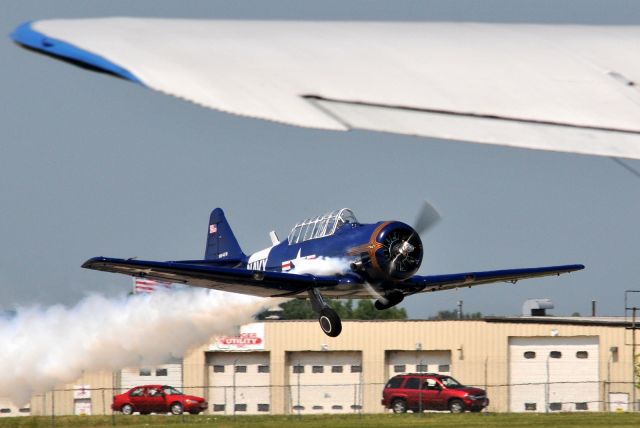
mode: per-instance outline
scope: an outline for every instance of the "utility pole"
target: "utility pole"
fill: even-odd
[[[632,411],[637,411],[637,399],[638,377],[638,368],[636,362],[637,355],[636,350],[637,343],[636,336],[636,331],[639,327],[637,323],[637,315],[639,307],[630,303],[630,298],[633,293],[640,293],[640,290],[625,290],[625,319],[628,323],[629,321],[628,317],[630,316],[630,327],[625,328],[631,331],[631,353],[632,375],[633,376],[632,383],[632,402],[631,407]]]
[[[460,300],[457,302],[458,312],[458,318],[459,320],[463,319],[463,302],[464,301]]]

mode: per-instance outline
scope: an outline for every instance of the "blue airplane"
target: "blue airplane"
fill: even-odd
[[[345,208],[307,219],[294,225],[286,240],[279,240],[274,231],[270,233],[273,246],[247,256],[241,249],[221,208],[214,209],[210,216],[204,260],[169,261],[165,262],[96,257],[84,262],[83,268],[105,271],[225,291],[264,297],[309,298],[324,333],[332,337],[338,336],[342,329],[341,319],[323,297],[340,298],[376,298],[375,307],[380,311],[401,303],[404,297],[418,293],[438,291],[496,282],[516,282],[521,279],[561,274],[583,269],[580,264],[531,268],[421,276],[415,274],[421,265],[423,250],[420,234],[431,228],[440,218],[431,205],[425,202],[413,227],[398,221],[382,221],[367,224],[358,222],[352,211]],[[326,261],[337,261],[341,268],[326,272]]]

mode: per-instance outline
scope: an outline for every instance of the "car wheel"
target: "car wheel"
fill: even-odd
[[[176,402],[171,405],[170,410],[173,415],[179,415],[183,413],[183,407],[181,403],[177,402]]]
[[[464,404],[461,400],[454,399],[449,402],[449,410],[453,413],[462,413],[465,411]]]
[[[399,399],[394,399],[391,404],[391,409],[392,409],[394,413],[406,413],[407,411],[407,404],[405,400],[403,399],[397,398]]]
[[[129,404],[124,404],[121,408],[121,412],[125,415],[132,415],[134,411],[133,407]]]

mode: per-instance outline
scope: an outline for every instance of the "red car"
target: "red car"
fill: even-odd
[[[206,409],[208,405],[204,398],[184,394],[171,386],[163,385],[146,385],[135,387],[124,393],[114,396],[112,407],[113,411],[119,411],[126,415],[130,415],[137,411],[141,414],[170,412],[175,415],[179,415],[186,411],[192,414],[197,414]]]
[[[428,373],[415,373],[395,376],[389,380],[384,389],[382,403],[387,408],[392,409],[394,413],[403,413],[409,410],[415,411],[428,410],[448,410],[454,413],[460,413],[467,410],[474,411],[480,411],[488,405],[489,401],[485,391],[479,388],[464,386],[450,376]]]

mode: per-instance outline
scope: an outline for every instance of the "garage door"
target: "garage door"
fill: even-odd
[[[509,338],[510,411],[519,412],[596,411],[600,410],[600,397],[598,379],[598,337],[536,337],[534,338]]]
[[[217,414],[243,414],[261,414],[270,413],[270,375],[269,352],[207,352],[208,398],[210,412]]]
[[[150,384],[170,385],[178,389],[182,388],[182,364],[166,364],[164,365],[152,366],[144,367],[128,368],[121,370],[121,390],[126,391],[135,386]]]
[[[293,352],[287,353],[288,395],[288,408],[290,413],[348,413],[357,412],[362,409],[362,367],[361,354],[357,352],[334,352],[330,351],[314,352]]]
[[[398,374],[424,372],[451,375],[451,355],[450,351],[435,351],[387,351],[386,356],[386,368],[387,379]]]

